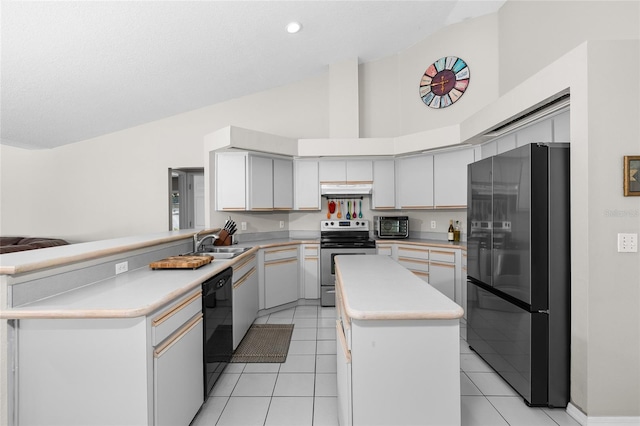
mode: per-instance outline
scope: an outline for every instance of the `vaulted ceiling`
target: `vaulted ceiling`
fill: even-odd
[[[2,143],[25,148],[44,149],[84,140],[249,94],[284,85],[326,72],[328,65],[357,57],[360,62],[368,62],[402,51],[446,25],[497,11],[504,1],[462,0],[433,1],[49,1],[45,2],[3,1],[1,6],[0,121]],[[287,34],[285,25],[296,20],[304,26],[298,34]]]

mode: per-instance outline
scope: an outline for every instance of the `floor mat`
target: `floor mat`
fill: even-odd
[[[294,325],[290,324],[253,324],[246,334],[236,350],[230,362],[235,363],[247,362],[250,363],[280,363],[285,362],[290,344],[292,334]]]

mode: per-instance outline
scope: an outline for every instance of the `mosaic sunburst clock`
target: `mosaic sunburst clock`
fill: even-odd
[[[469,84],[470,76],[470,71],[468,66],[464,60],[455,56],[448,56],[439,59],[429,66],[424,73],[421,79],[419,89],[420,96],[425,105],[435,109],[446,108],[459,100],[466,90]]]

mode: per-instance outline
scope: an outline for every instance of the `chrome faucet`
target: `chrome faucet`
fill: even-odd
[[[210,234],[203,237],[203,238],[199,239],[199,235],[203,232],[205,232],[204,229],[193,235],[194,248],[193,252],[198,252],[200,248],[204,243],[204,242],[209,239],[213,239],[212,244],[219,238],[219,234],[218,233],[214,234]]]

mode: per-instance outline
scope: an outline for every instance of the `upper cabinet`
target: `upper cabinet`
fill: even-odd
[[[433,161],[434,191],[434,204],[435,208],[449,209],[460,208],[466,208],[467,204],[467,165],[474,162],[474,148],[468,148],[464,149],[434,154]]]
[[[273,209],[273,162],[272,158],[250,155],[247,156],[248,166],[248,180],[249,184],[246,189],[248,194],[248,210],[260,211]]]
[[[432,209],[434,206],[434,190],[433,155],[420,155],[418,156],[399,158],[396,161],[397,191],[396,195],[397,207],[401,209]]]
[[[395,184],[395,160],[391,159],[385,159],[383,160],[373,160],[373,185],[371,201],[371,209],[387,210],[396,209]]]
[[[293,161],[290,159],[285,159],[273,158],[273,210],[292,210],[294,206],[293,197],[294,192],[293,185]]]
[[[371,183],[373,180],[372,161],[368,160],[323,160],[319,161],[319,176],[320,182],[327,183]]]
[[[217,211],[270,211],[276,209],[291,209],[293,205],[292,195],[293,183],[292,160],[277,158],[245,152],[218,152],[216,156],[216,165],[215,169],[216,181],[215,206]]]
[[[302,159],[294,161],[294,173],[295,177],[294,192],[294,206],[295,210],[320,210],[320,191],[319,168],[319,164],[318,160],[307,160]]]
[[[246,161],[247,153],[224,153],[216,153],[215,158],[215,174],[216,178],[215,205],[215,209],[219,211],[242,211],[247,210],[246,195],[247,178],[246,177]]]

